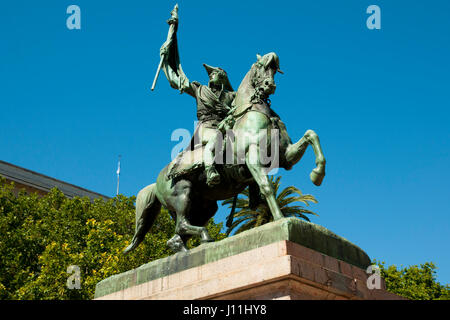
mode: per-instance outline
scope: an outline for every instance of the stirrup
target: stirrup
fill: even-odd
[[[206,167],[206,172],[207,182],[206,180],[207,185],[211,187],[220,183],[220,176],[216,169],[213,167],[208,167],[207,169]]]

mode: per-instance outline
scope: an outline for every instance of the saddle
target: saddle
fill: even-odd
[[[189,148],[185,150],[178,154],[176,158],[169,164],[167,177],[170,179],[175,179],[184,176],[188,175],[200,169],[204,170],[203,156],[203,152],[204,146],[203,146],[192,149]]]

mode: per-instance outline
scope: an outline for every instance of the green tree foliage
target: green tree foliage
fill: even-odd
[[[150,261],[171,255],[165,243],[174,233],[174,224],[168,212],[164,208],[143,243],[134,251],[125,256],[121,252],[130,243],[134,230],[134,197],[119,196],[107,201],[99,199],[92,202],[87,198],[68,199],[55,188],[47,195],[43,197],[22,192],[17,196],[12,192],[13,188],[0,177],[0,299],[92,299],[96,283],[111,275],[127,271]],[[432,262],[406,268],[388,267],[375,261],[379,265],[389,291],[411,299],[427,300],[432,299],[450,299],[450,288],[448,284],[444,286],[435,280],[436,267]],[[292,202],[299,201],[308,204],[308,201],[316,202],[312,196],[302,195],[295,187],[288,187],[278,194],[277,200],[285,216],[293,215],[308,219],[303,215],[313,213],[299,206],[289,206]],[[270,211],[262,203],[252,215],[248,209],[248,190],[243,193],[246,199],[239,199],[237,208],[241,209],[238,213],[236,220],[247,224],[246,229],[272,221]],[[69,275],[66,269],[71,265],[80,266],[81,276],[81,289],[68,289],[67,282]],[[222,224],[217,224],[211,219],[208,225],[209,232],[216,241],[227,237],[221,232]],[[192,248],[199,244],[199,239],[194,238],[187,245]],[[277,194],[280,179],[272,180]]]
[[[0,176],[0,299],[93,299],[96,283],[105,278],[137,267],[143,264],[172,254],[166,246],[166,241],[174,235],[174,222],[164,208],[143,243],[136,249],[127,255],[123,255],[122,251],[130,242],[134,232],[134,197],[127,197],[120,195],[107,201],[99,199],[91,202],[87,197],[68,199],[59,190],[54,189],[44,197],[22,192],[16,197],[12,191],[14,186],[6,184]],[[67,268],[72,264],[80,267],[81,289],[68,289],[67,284],[68,277]],[[217,241],[227,236],[220,232],[223,224],[217,224],[211,219],[207,227],[212,237]],[[199,244],[199,239],[192,239],[187,246],[193,247]]]
[[[384,262],[380,262],[374,261],[374,263],[380,267],[381,272],[381,276],[385,279],[387,291],[397,294],[412,300],[450,300],[450,288],[449,284],[445,285],[445,286],[436,281],[436,266],[431,262],[427,262],[419,266],[415,265],[407,267],[400,267],[399,269],[394,265],[386,267]]]
[[[246,188],[241,194],[244,198],[238,198],[236,204],[236,211],[232,225],[227,230],[228,236],[234,229],[236,234],[267,223],[273,221],[273,217],[266,201],[260,201],[259,205],[254,209],[250,208],[249,188]],[[278,194],[281,176],[278,176],[275,180],[274,176],[270,176],[270,182],[272,183],[273,189],[276,195],[276,200],[281,211],[285,217],[298,217],[310,221],[306,214],[312,214],[317,216],[317,214],[301,205],[291,205],[295,202],[301,202],[308,206],[309,206],[309,202],[318,203],[314,196],[308,194],[304,195],[300,190],[293,186],[286,187]],[[222,205],[227,205],[232,208],[233,198],[223,201]]]

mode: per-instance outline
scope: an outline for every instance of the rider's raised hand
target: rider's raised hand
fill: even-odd
[[[168,18],[167,23],[170,25],[174,24],[176,26],[178,23],[178,17],[173,17],[169,19]]]

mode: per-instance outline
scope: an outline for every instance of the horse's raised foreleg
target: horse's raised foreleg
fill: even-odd
[[[304,136],[297,142],[288,146],[285,153],[285,157],[287,164],[286,169],[288,170],[299,161],[302,157],[308,145],[311,145],[315,154],[316,160],[316,168],[313,169],[310,175],[310,179],[314,184],[319,186],[322,182],[325,175],[325,166],[326,162],[321,146],[318,135],[312,130],[307,130]]]
[[[246,156],[246,164],[249,170],[259,187],[261,192],[265,197],[275,221],[284,217],[276,201],[275,195],[272,184],[269,179],[266,173],[266,169],[260,165],[259,160],[259,153],[257,144],[251,144],[249,147],[248,152]]]

